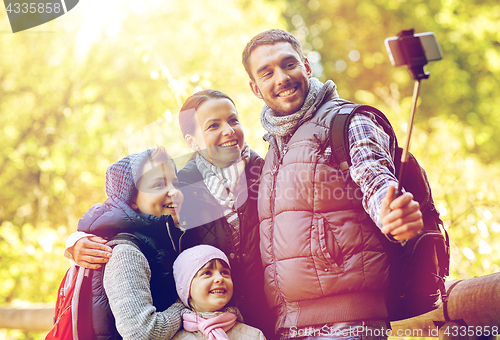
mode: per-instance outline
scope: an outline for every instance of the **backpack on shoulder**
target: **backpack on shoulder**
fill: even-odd
[[[85,312],[90,310],[90,298],[80,300],[80,296],[90,297],[91,281],[90,275],[91,270],[79,266],[73,265],[67,271],[59,287],[57,300],[55,308],[54,324],[52,328],[45,338],[47,340],[55,340],[90,339],[95,338],[88,332],[92,331],[91,314]]]
[[[45,340],[79,340],[105,339],[109,340],[122,339],[116,330],[115,321],[109,308],[109,303],[99,295],[101,302],[97,308],[92,305],[94,294],[93,287],[96,283],[95,277],[102,283],[102,279],[104,272],[104,266],[99,269],[88,269],[74,265],[67,270],[67,271],[59,286],[57,299],[55,309],[54,324],[51,330],[47,335]],[[144,253],[148,250],[137,237],[132,234],[126,233],[120,233],[111,240],[126,241],[134,243],[136,247]],[[100,287],[99,292],[105,296],[104,288]]]
[[[407,241],[404,246],[388,239],[373,222],[373,225],[388,257],[390,262],[389,285],[386,295],[386,300],[390,322],[410,318],[428,312],[437,308],[443,303],[446,312],[447,295],[444,283],[445,277],[449,275],[449,264],[450,260],[449,239],[433,200],[429,183],[425,172],[420,166],[413,155],[410,152],[403,184],[404,190],[413,194],[415,200],[419,202],[421,211],[423,215],[424,226],[422,233]],[[348,173],[351,162],[349,150],[348,133],[349,124],[355,112],[366,111],[372,113],[396,146],[394,160],[397,175],[401,164],[402,149],[398,146],[396,136],[390,122],[382,112],[375,108],[367,105],[344,104],[332,120],[330,134],[330,145],[334,156],[338,162],[342,171]]]

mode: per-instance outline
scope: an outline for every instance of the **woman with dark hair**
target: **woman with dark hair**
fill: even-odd
[[[244,133],[239,121],[234,103],[229,96],[217,90],[204,90],[194,94],[186,100],[179,115],[180,128],[188,146],[194,151],[193,157],[179,172],[179,186],[185,195],[183,222],[188,229],[181,241],[181,247],[185,249],[200,244],[212,245],[222,250],[229,258],[236,289],[234,293],[245,323],[262,330],[268,339],[274,337],[273,318],[268,311],[264,293],[263,271],[259,252],[259,220],[257,210],[257,199],[259,180],[263,159],[250,149],[244,140]]]

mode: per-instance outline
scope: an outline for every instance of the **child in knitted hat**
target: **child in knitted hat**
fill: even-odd
[[[178,254],[178,241],[182,231],[177,227],[179,220],[178,216],[183,200],[183,195],[177,187],[176,167],[172,159],[161,147],[130,155],[111,165],[106,172],[106,192],[109,198],[102,204],[96,204],[83,216],[77,230],[109,240],[107,246],[113,247],[113,254],[104,268],[92,269],[92,316],[95,321],[92,325],[98,338],[102,337],[132,339],[169,339],[177,332],[181,325],[181,310],[185,308],[181,302],[176,303],[177,297],[172,270],[173,262]]]
[[[180,254],[173,265],[173,271],[177,292],[184,305],[190,308],[190,312],[183,313],[183,323],[184,329],[179,331],[172,340],[229,340],[265,340],[263,333],[256,328],[243,324],[241,316],[237,308],[231,305],[231,300],[233,293],[233,283],[231,277],[231,271],[228,259],[222,251],[210,245],[199,245],[187,249]]]

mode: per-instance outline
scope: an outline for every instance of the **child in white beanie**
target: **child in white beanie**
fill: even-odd
[[[265,337],[261,331],[253,327],[244,324],[238,309],[230,304],[233,293],[233,283],[231,277],[231,271],[227,257],[221,250],[209,245],[198,245],[182,252],[173,264],[173,272],[178,296],[190,311],[183,314],[183,329],[179,330],[172,340],[230,340],[265,340]]]

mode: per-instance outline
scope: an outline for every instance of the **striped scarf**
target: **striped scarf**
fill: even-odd
[[[224,216],[232,228],[232,239],[237,253],[239,249],[240,239],[240,233],[239,231],[240,223],[235,205],[238,192],[237,182],[244,184],[246,189],[246,179],[244,169],[250,157],[250,149],[245,142],[241,152],[241,158],[226,168],[221,168],[212,164],[199,153],[196,156],[196,164],[198,169],[202,175],[205,184],[209,191],[222,207]]]
[[[261,114],[261,122],[263,126],[268,132],[264,137],[265,140],[273,144],[276,143],[280,154],[282,154],[284,147],[297,128],[301,126],[306,121],[312,118],[312,117],[326,97],[339,98],[336,90],[336,86],[330,79],[324,84],[320,82],[316,77],[309,80],[309,91],[301,109],[295,113],[284,116],[277,116],[269,106],[264,105]]]

